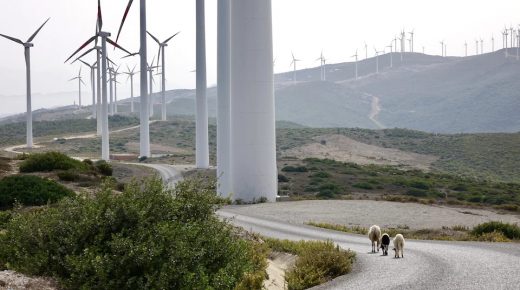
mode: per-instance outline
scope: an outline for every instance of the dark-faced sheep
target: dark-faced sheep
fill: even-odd
[[[404,238],[402,234],[397,234],[393,240],[393,244],[394,248],[393,249],[395,252],[395,258],[399,258],[400,255],[402,259],[403,257],[404,259],[404,248],[405,242]]]
[[[390,242],[390,236],[386,233],[385,232],[382,236],[381,241],[381,248],[384,256],[388,255],[388,251]]]
[[[381,231],[379,226],[375,225],[374,225],[370,227],[368,234],[368,236],[371,242],[372,246],[372,253],[375,253],[377,248],[377,252],[379,252],[380,243],[381,235]]]

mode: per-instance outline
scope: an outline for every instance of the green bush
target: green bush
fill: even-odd
[[[112,176],[113,173],[113,169],[111,165],[105,161],[104,160],[100,160],[95,163],[95,166],[99,172],[100,173],[105,176]]]
[[[289,182],[289,178],[282,174],[278,174],[278,182],[283,183]]]
[[[0,211],[0,230],[4,229],[5,225],[8,224],[12,217],[12,215],[11,211]],[[1,264],[0,267],[1,268],[2,268]]]
[[[342,250],[331,241],[301,241],[297,242],[285,240],[279,240],[266,238],[265,241],[273,251],[292,253],[298,256],[295,267],[287,272],[285,277],[288,284],[288,289],[294,290],[305,289],[327,282],[339,276],[344,275],[350,272],[356,255],[351,251]]]
[[[520,239],[520,227],[516,224],[510,224],[497,221],[492,221],[486,223],[480,224],[474,227],[470,234],[475,235],[473,236],[479,237],[485,234],[493,233],[494,232],[501,233],[507,238],[512,240],[516,240]]]
[[[374,189],[374,185],[371,184],[366,182],[358,182],[360,183],[356,183],[352,185],[352,186],[356,188],[368,190],[372,190]]]
[[[72,170],[66,170],[68,171],[63,171],[58,173],[57,175],[60,180],[63,181],[70,181],[68,182],[80,181],[81,179],[81,178],[80,174]]]
[[[154,179],[143,183],[131,183],[122,194],[115,194],[107,187],[91,196],[78,196],[65,199],[53,206],[34,212],[16,214],[6,227],[5,231],[0,237],[0,261],[6,262],[9,268],[25,274],[55,277],[65,289],[233,289],[249,274],[258,270],[252,261],[250,244],[237,236],[233,227],[217,218],[215,212],[221,200],[215,195],[215,186],[199,180],[180,182],[173,191],[164,190],[161,180]]]
[[[0,181],[0,208],[11,208],[15,202],[19,202],[24,205],[36,206],[46,204],[49,202],[53,203],[64,197],[75,195],[72,191],[54,181],[36,176],[23,175],[7,176]]]
[[[308,172],[308,171],[307,167],[303,166],[284,166],[281,171],[286,172],[295,172],[299,173]]]
[[[89,167],[85,163],[71,158],[64,154],[57,152],[49,152],[45,153],[41,153],[31,154],[20,164],[20,172],[28,173],[33,172],[48,172],[56,170],[67,170],[72,169],[81,170],[85,170]]]
[[[328,173],[324,171],[320,171],[312,175],[311,176],[311,177],[322,178],[328,178],[332,176]]]

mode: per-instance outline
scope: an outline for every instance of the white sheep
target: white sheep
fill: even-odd
[[[374,225],[370,227],[368,234],[368,236],[371,242],[372,246],[372,253],[375,253],[377,248],[377,252],[379,252],[381,236],[381,231],[379,226],[375,225]]]
[[[402,234],[397,234],[393,240],[393,244],[394,246],[393,250],[395,251],[395,258],[399,258],[399,253],[402,259],[403,257],[404,259],[404,250],[405,240]]]
[[[390,236],[386,233],[385,232],[382,236],[381,241],[381,248],[383,252],[383,255],[388,255],[388,251],[390,242],[391,241]]]

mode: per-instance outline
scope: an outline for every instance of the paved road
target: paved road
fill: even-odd
[[[194,166],[188,165],[178,165],[158,164],[136,163],[128,163],[134,165],[143,166],[155,169],[159,174],[165,183],[168,187],[173,188],[177,183],[183,179],[183,172],[194,168]]]
[[[465,242],[413,241],[407,241],[405,246],[404,259],[394,259],[391,252],[389,257],[369,253],[371,248],[368,238],[363,236],[346,234],[300,225],[291,224],[284,222],[236,214],[222,209],[218,214],[229,219],[236,225],[267,236],[286,239],[299,240],[332,240],[343,248],[354,250],[357,254],[357,262],[352,273],[337,279],[315,289],[519,289],[520,281],[520,244],[500,244]]]

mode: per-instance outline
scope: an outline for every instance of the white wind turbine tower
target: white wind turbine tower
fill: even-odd
[[[477,40],[475,40],[476,55],[479,55],[479,41]]]
[[[504,28],[504,30],[502,34],[503,34],[503,43],[505,50],[505,56],[507,59],[508,55],[508,32],[507,28]]]
[[[441,46],[441,55],[442,57],[446,56],[444,54],[445,50],[444,49],[445,45],[444,40],[440,42]]]
[[[109,99],[109,115],[112,116],[114,115],[114,97],[113,74],[114,72],[113,67],[109,66],[108,70],[109,94],[110,98]]]
[[[31,84],[31,77],[30,54],[30,48],[34,46],[32,42],[36,36],[43,27],[49,20],[49,18],[32,34],[26,42],[24,42],[16,38],[1,34],[0,35],[1,36],[24,46],[25,59],[26,65],[26,83],[27,101],[26,105],[27,109],[26,116],[26,144],[27,148],[32,148],[33,146],[32,116],[32,107]]]
[[[380,52],[374,47],[375,54],[376,58],[376,74],[380,73],[379,72],[379,56]]]
[[[131,106],[130,110],[132,114],[133,113],[135,112],[134,103],[134,93],[133,78],[135,74],[140,73],[135,71],[136,65],[131,71],[130,69],[128,65],[127,66],[127,71],[122,73],[128,75],[128,77],[127,81],[130,80],[131,88]]]
[[[273,57],[272,22],[272,9],[271,0],[241,0],[231,2],[231,53],[231,90],[232,94],[231,103],[231,141],[230,146],[232,154],[231,159],[231,188],[235,200],[240,199],[246,202],[251,202],[262,197],[273,203],[276,199],[277,193],[277,179],[274,86],[272,61]]]
[[[484,40],[482,39],[480,39],[481,50],[480,51],[481,54],[484,54]]]
[[[92,117],[97,119],[96,100],[96,87],[95,72],[97,63],[90,64],[80,59],[79,61],[81,62],[85,65],[90,68],[90,76],[92,95]]]
[[[315,61],[320,61],[320,79],[321,81],[325,81],[326,80],[325,71],[325,67],[324,67],[326,63],[326,59],[324,57],[323,52],[322,50],[320,57]]]
[[[516,37],[517,39],[517,54],[516,58],[517,56],[517,61],[520,60],[520,29],[518,30],[517,31]]]
[[[393,68],[393,48],[392,43],[388,46],[386,47],[389,48],[390,48],[390,68]]]
[[[403,61],[403,58],[405,50],[405,34],[404,29],[401,33],[401,36],[399,40],[400,40],[401,46],[401,61]]]
[[[140,48],[139,52],[140,58],[140,157],[151,157],[149,120],[150,120],[148,105],[149,100],[148,99],[147,68],[147,46],[146,27],[147,23],[146,12],[146,0],[140,0]],[[129,0],[127,7],[123,15],[116,41],[118,41],[120,35],[129,11],[134,0]]]
[[[493,33],[492,36],[491,40],[492,44],[492,52],[495,52],[495,39]]]
[[[149,32],[147,32],[152,38],[159,46],[158,59],[158,63],[160,59],[162,63],[161,65],[162,73],[161,72],[162,79],[161,83],[162,91],[161,89],[162,97],[162,108],[161,117],[162,121],[166,121],[167,118],[166,113],[166,106],[165,85],[166,81],[165,76],[165,49],[168,45],[168,42],[180,33],[180,32],[175,33],[174,35],[165,40],[166,41],[161,42],[154,36]],[[161,52],[162,54],[162,59],[161,56]]]
[[[410,38],[410,52],[412,52],[413,54],[414,50],[414,30],[416,29],[412,29],[411,33],[410,31],[409,33],[411,37]]]
[[[296,76],[297,66],[297,62],[302,61],[300,60],[295,58],[294,53],[291,52],[292,56],[292,60],[291,65],[293,68],[293,81],[295,84],[297,80]]]
[[[147,70],[148,74],[149,74],[148,78],[149,82],[149,107],[148,107],[150,119],[153,119],[154,113],[154,102],[153,89],[153,85],[155,82],[153,75],[154,70],[159,67],[157,66],[153,66],[153,65],[155,58],[155,56],[153,60],[152,59],[151,65],[148,65]]]
[[[119,65],[117,69],[112,71],[112,74],[114,86],[114,113],[117,114],[118,114],[118,101],[117,90],[117,86],[119,83],[117,80],[118,75],[122,74],[119,71],[120,67]]]
[[[87,85],[83,82],[81,72],[82,71],[82,67],[80,67],[78,74],[79,75],[75,77],[69,80],[69,81],[78,80],[78,92],[79,108],[83,107],[82,106],[81,86],[83,83],[83,85]]]
[[[129,52],[110,39],[110,33],[102,31],[103,21],[101,11],[100,1],[98,0],[98,13],[96,29],[96,34],[88,40],[68,58],[65,62],[67,62],[73,57],[87,46],[94,41],[97,43],[99,36],[101,39],[101,46],[100,53],[98,53],[98,70],[98,75],[101,74],[102,99],[101,101],[102,143],[101,150],[102,148],[101,159],[108,161],[110,157],[109,154],[109,136],[108,115],[107,84],[108,80],[107,77],[107,65],[108,60],[107,55],[107,42],[117,48],[129,54]]]
[[[465,45],[465,55],[467,58],[468,54],[468,44],[466,40]]]
[[[351,57],[355,58],[355,78],[357,81],[358,77],[358,50],[356,50],[356,53]]]
[[[368,46],[366,42],[364,43],[365,49],[365,54],[366,52],[365,60],[368,59]]]
[[[202,169],[209,168],[209,153],[208,120],[207,93],[206,53],[205,10],[205,0],[196,0],[196,167]],[[269,62],[271,63],[272,57],[271,57]]]

